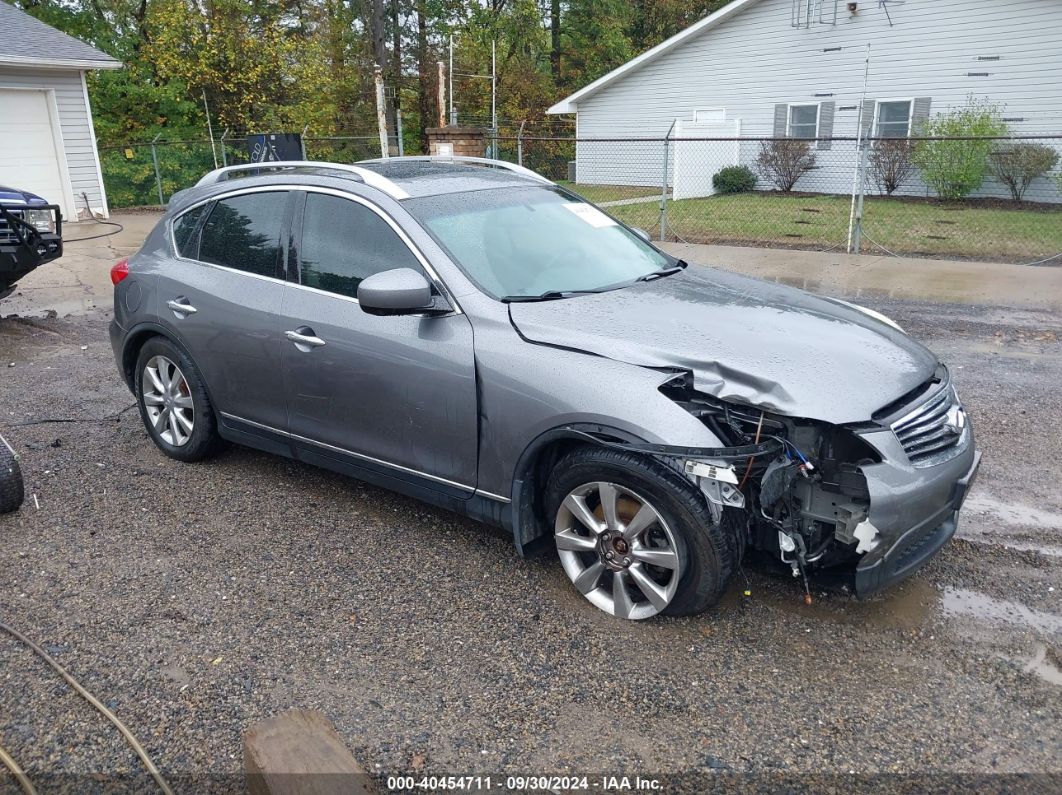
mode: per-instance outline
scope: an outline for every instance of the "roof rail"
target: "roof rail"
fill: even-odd
[[[344,172],[357,176],[365,184],[378,189],[398,200],[408,198],[408,193],[392,181],[372,170],[352,165],[320,161],[267,161],[258,163],[239,164],[216,169],[206,174],[196,183],[196,187],[218,183],[229,179],[231,174],[238,172],[250,172],[302,168]]]
[[[378,163],[414,161],[441,162],[450,162],[489,166],[506,170],[542,182],[553,184],[551,180],[525,167],[506,161],[482,157],[443,155],[429,155],[425,156],[409,156],[374,159],[359,161],[359,163]]]

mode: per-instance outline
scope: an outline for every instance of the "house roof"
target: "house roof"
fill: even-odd
[[[570,113],[575,112],[579,103],[635,70],[659,58],[692,38],[717,26],[760,0],[735,0],[661,43],[587,85],[549,108],[547,112],[551,114]]]
[[[24,66],[38,68],[102,69],[121,68],[121,62],[90,45],[64,33],[31,16],[6,2],[0,1],[0,29],[4,32],[0,39],[0,66]]]

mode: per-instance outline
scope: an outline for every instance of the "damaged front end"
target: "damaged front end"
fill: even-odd
[[[972,430],[943,366],[932,379],[878,412],[866,423],[843,425],[777,415],[753,407],[730,404],[695,391],[689,374],[680,374],[660,388],[666,396],[699,419],[728,447],[716,458],[691,450],[681,460],[685,472],[697,483],[716,512],[727,508],[746,512],[747,544],[779,559],[806,583],[813,572],[828,572],[849,582],[860,597],[870,595],[918,570],[954,534],[959,508],[975,475],[980,456],[974,449]]]

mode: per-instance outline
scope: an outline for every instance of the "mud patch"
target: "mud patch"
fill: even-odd
[[[945,617],[953,618],[972,619],[979,623],[1011,625],[1026,629],[1062,636],[1062,616],[1032,609],[1020,603],[1008,600],[997,599],[976,591],[960,588],[948,587],[944,589],[941,605]]]

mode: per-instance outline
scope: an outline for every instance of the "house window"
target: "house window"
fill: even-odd
[[[789,111],[787,133],[787,137],[802,139],[814,139],[818,137],[819,104],[807,104],[805,105],[789,105]]]
[[[879,138],[906,138],[910,135],[912,112],[912,100],[890,100],[886,101],[878,101],[876,107],[876,116],[875,135]]]

